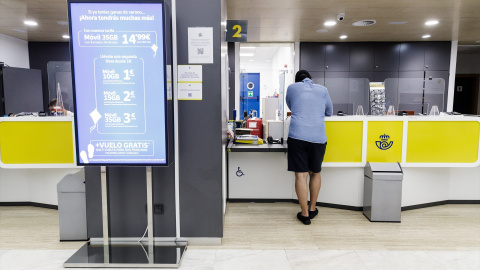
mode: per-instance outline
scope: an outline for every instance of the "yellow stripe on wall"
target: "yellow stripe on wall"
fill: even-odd
[[[324,162],[362,162],[362,145],[363,123],[362,121],[326,121],[327,144]]]
[[[477,161],[478,157],[478,145],[479,139],[480,123],[475,121],[413,121],[408,123],[408,127],[407,162],[418,163],[473,163]]]
[[[2,162],[6,164],[64,164],[73,163],[74,159],[72,125],[72,121],[64,122],[23,122],[14,122],[6,121],[0,123],[0,153]]]

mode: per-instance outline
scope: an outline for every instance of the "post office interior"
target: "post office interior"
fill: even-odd
[[[225,233],[224,228],[227,205],[239,202],[270,202],[297,203],[293,173],[287,171],[287,141],[290,112],[285,102],[285,95],[298,70],[304,69],[310,72],[313,82],[327,87],[333,103],[333,115],[326,118],[328,145],[322,176],[323,182],[317,205],[324,207],[357,211],[360,216],[366,205],[364,190],[365,169],[368,163],[398,163],[403,175],[399,208],[403,211],[447,204],[480,204],[480,25],[478,1],[375,1],[321,1],[317,3],[300,1],[259,2],[234,0],[208,1],[174,1],[173,17],[176,65],[189,65],[187,34],[189,27],[211,27],[214,33],[213,64],[203,64],[203,99],[195,101],[178,100],[174,86],[176,148],[174,163],[168,167],[153,168],[153,201],[158,211],[154,216],[154,238],[185,238],[190,245],[221,245]],[[73,117],[50,117],[48,102],[60,93],[66,110],[74,111],[71,77],[67,10],[65,1],[21,1],[7,0],[0,4],[0,40],[0,94],[2,98],[0,126],[0,206],[30,206],[59,209],[62,201],[73,197],[65,193],[81,194],[76,205],[84,215],[74,240],[102,241],[100,167],[77,167]],[[111,238],[136,240],[146,227],[145,167],[109,167],[110,197]],[[248,20],[247,42],[225,42],[227,20]],[[235,140],[241,135],[251,135],[249,141]],[[23,19],[38,22],[36,26],[25,25]],[[392,147],[381,149],[382,141]]]

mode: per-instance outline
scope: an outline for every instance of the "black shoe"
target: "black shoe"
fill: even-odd
[[[317,216],[318,212],[318,210],[316,207],[314,211],[309,210],[309,218],[312,219],[316,216]]]
[[[310,225],[311,223],[310,217],[306,217],[301,214],[301,213],[300,211],[297,215],[297,217],[302,223],[306,225]]]

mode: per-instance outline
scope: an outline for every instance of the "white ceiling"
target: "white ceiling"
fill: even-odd
[[[248,20],[248,42],[255,42],[334,41],[340,41],[338,37],[343,33],[349,37],[344,41],[422,41],[421,35],[427,34],[431,35],[430,41],[459,40],[460,45],[478,45],[480,40],[480,0],[321,0],[227,0],[227,13],[228,19],[237,20]],[[0,0],[0,33],[25,40],[32,41],[49,41],[54,42],[65,41],[61,36],[68,33],[66,0]],[[336,20],[338,12],[345,12],[345,19],[331,27],[326,27],[322,24],[327,20]],[[352,23],[363,19],[376,20],[376,24],[368,27],[354,27]],[[22,22],[27,19],[32,19],[38,22],[38,26],[28,27]],[[424,22],[431,19],[439,20],[439,24],[435,26],[426,26]],[[320,29],[327,29],[327,33],[316,33]],[[392,22],[408,22],[400,25],[390,24]]]

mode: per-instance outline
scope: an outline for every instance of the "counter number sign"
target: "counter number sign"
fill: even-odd
[[[247,33],[248,21],[246,20],[227,20],[227,24],[226,41],[229,42],[247,42]]]

